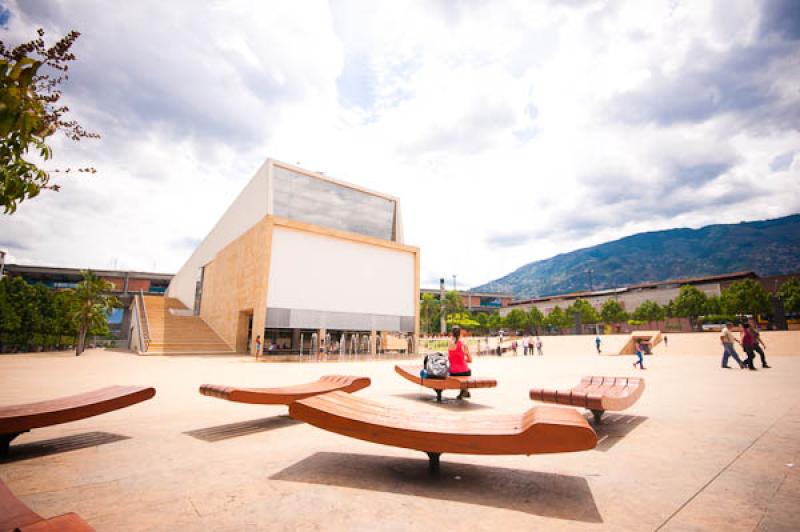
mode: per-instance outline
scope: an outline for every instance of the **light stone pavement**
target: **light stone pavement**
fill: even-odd
[[[323,363],[257,363],[248,357],[145,357],[95,349],[78,358],[66,352],[0,356],[0,405],[48,399],[112,384],[146,384],[157,388],[154,400],[90,419],[32,431],[15,440],[10,458],[0,464],[0,477],[34,511],[48,517],[74,510],[99,531],[153,530],[555,530],[797,530],[800,526],[800,384],[800,333],[765,333],[772,370],[721,370],[716,334],[669,334],[670,348],[659,346],[642,371],[631,368],[633,356],[597,356],[592,336],[545,338],[545,357],[480,357],[473,364],[473,374],[498,378],[498,388],[474,390],[471,400],[435,404],[432,391],[415,386],[394,373],[392,360]],[[330,373],[370,376],[373,385],[357,394],[418,413],[449,411],[468,416],[523,411],[536,405],[526,395],[530,387],[571,387],[584,375],[644,376],[647,384],[641,400],[626,412],[607,414],[597,431],[600,441],[595,451],[524,457],[443,454],[441,475],[430,477],[425,454],[351,439],[290,420],[285,407],[236,404],[199,395],[197,388],[203,382],[247,386],[276,386],[305,382]],[[624,337],[603,337],[606,351],[620,348]]]

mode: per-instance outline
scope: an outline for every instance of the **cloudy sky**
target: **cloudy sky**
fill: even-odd
[[[267,156],[401,197],[407,243],[421,247],[423,286],[456,273],[459,287],[481,284],[535,260],[642,231],[776,217],[800,211],[800,2],[727,0],[478,2],[465,0],[405,2],[342,1],[322,2],[142,1],[132,2],[0,0],[0,40],[11,45],[30,39],[41,26],[52,41],[73,29],[81,32],[65,97],[76,119],[103,138],[75,143],[60,138],[53,142],[55,167],[93,165],[97,175],[61,177],[62,190],[22,203],[14,216],[0,216],[0,247],[10,253],[10,262],[175,272]]]

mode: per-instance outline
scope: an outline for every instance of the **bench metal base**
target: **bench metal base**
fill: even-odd
[[[439,389],[436,389],[434,390],[437,396],[437,402],[441,403],[442,401],[442,394],[443,390]]]
[[[9,453],[10,445],[11,441],[20,435],[26,432],[30,432],[27,430],[17,432],[4,434],[0,434],[0,457],[6,457]]]
[[[429,473],[434,475],[439,473],[440,468],[440,459],[441,453],[427,452],[429,459]]]
[[[597,425],[601,423],[601,419],[605,411],[604,410],[592,409],[591,411],[594,417],[594,421]]]

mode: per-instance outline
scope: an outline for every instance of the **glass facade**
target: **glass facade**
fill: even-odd
[[[276,165],[273,169],[273,199],[274,215],[324,227],[351,232],[386,240],[395,240],[394,228],[395,222],[395,201],[289,170]]]

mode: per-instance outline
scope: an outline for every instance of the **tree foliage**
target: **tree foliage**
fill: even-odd
[[[606,300],[601,307],[600,316],[603,323],[608,324],[621,323],[627,320],[628,318],[627,314],[620,303],[614,299]]]
[[[47,138],[60,131],[76,142],[83,138],[100,138],[97,134],[86,131],[74,120],[67,119],[68,107],[59,103],[62,95],[61,84],[68,79],[69,62],[76,60],[70,49],[80,34],[73,30],[49,48],[44,45],[44,30],[38,29],[36,39],[10,49],[0,40],[0,204],[8,215],[15,211],[19,202],[37,196],[42,189],[59,190],[59,185],[50,184],[51,174],[28,159],[32,153],[47,162],[52,156],[52,151],[46,143]],[[78,168],[79,172],[95,172],[94,168]]]
[[[586,324],[591,324],[599,322],[600,318],[597,312],[588,301],[578,298],[566,309],[566,313],[571,320],[577,313],[580,317],[581,323]]]
[[[420,312],[421,328],[424,334],[429,334],[439,332],[440,326],[440,303],[436,297],[433,294],[425,293],[422,297],[420,304]]]
[[[479,322],[474,318],[473,318],[469,312],[462,312],[458,313],[454,313],[447,316],[447,326],[450,328],[457,326],[463,329],[468,330],[474,329],[479,326]]]
[[[557,330],[569,328],[574,323],[573,318],[566,313],[560,306],[555,306],[548,314],[546,320],[547,325]]]
[[[29,351],[43,349],[60,348],[65,345],[73,345],[79,330],[80,320],[76,318],[81,305],[76,290],[68,290],[54,291],[41,284],[29,284],[19,277],[5,277],[0,280],[0,348],[4,351]],[[113,307],[120,305],[115,297],[105,296],[110,306],[100,305],[91,309],[86,334],[99,335],[103,336],[108,334],[108,314]]]
[[[779,297],[783,300],[784,307],[787,312],[800,312],[800,278],[795,277],[782,284],[778,292]]]
[[[678,297],[674,301],[674,310],[676,316],[689,318],[691,320],[696,320],[696,318],[704,313],[707,300],[707,296],[702,291],[691,285],[685,285],[680,288]]]
[[[754,315],[769,312],[769,297],[759,282],[752,279],[745,279],[733,283],[722,291],[721,302],[722,309],[725,313],[743,315]]]
[[[504,317],[504,325],[511,329],[522,330],[528,327],[528,315],[523,309],[516,308],[508,312],[510,313]]]
[[[635,320],[645,322],[657,322],[663,320],[665,317],[665,311],[663,307],[657,303],[651,300],[645,300],[635,309],[631,316]]]
[[[78,335],[76,349],[76,355],[80,355],[85,350],[85,340],[88,333],[93,330],[99,330],[107,335],[107,317],[114,308],[121,305],[115,296],[109,294],[113,286],[110,282],[102,279],[90,271],[81,271],[82,281],[78,283],[73,292],[75,310],[73,314],[73,319],[78,327]]]
[[[538,308],[534,306],[529,311],[527,316],[528,320],[527,322],[530,329],[538,334],[539,330],[546,325],[546,319],[544,315]]]

